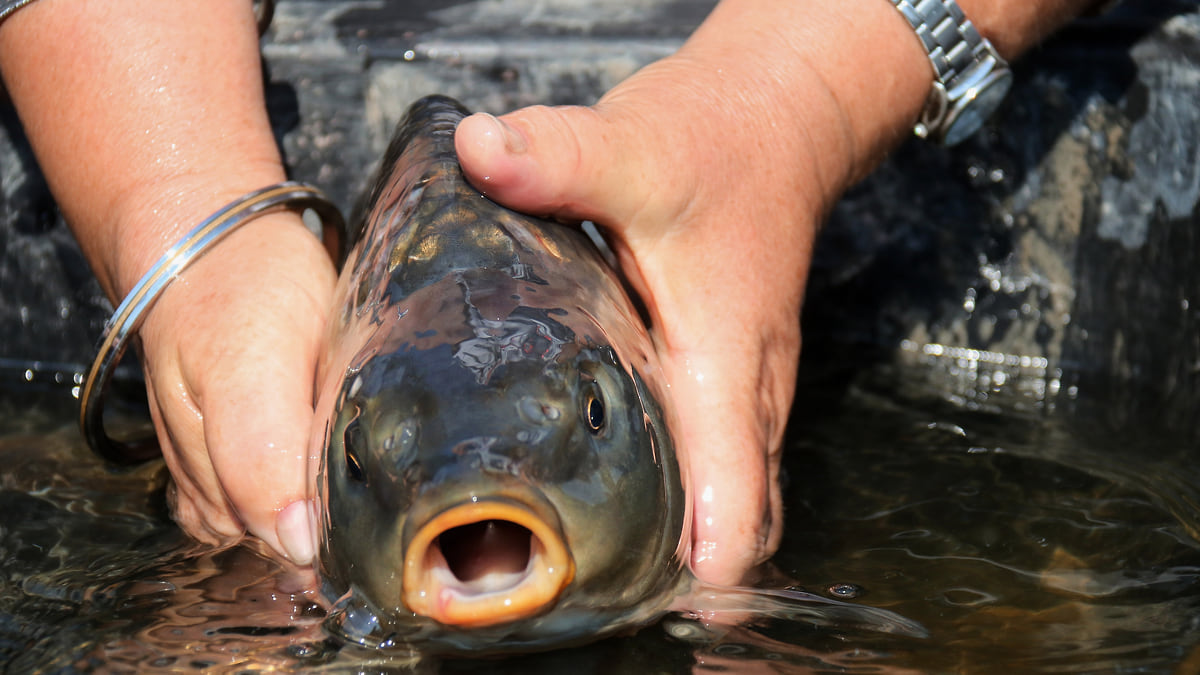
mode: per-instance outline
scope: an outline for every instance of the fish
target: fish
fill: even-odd
[[[454,131],[468,111],[454,99],[432,95],[414,103],[399,124],[348,236],[352,247],[341,269],[318,372],[310,472],[315,487],[316,569],[329,609],[324,626],[341,640],[361,646],[475,654],[541,650],[591,641],[653,623],[678,606],[680,598],[716,597],[712,604],[779,608],[773,595],[742,602],[746,589],[730,594],[699,587],[687,565],[691,514],[684,488],[686,469],[676,451],[677,416],[641,307],[597,242],[578,227],[518,213],[492,201],[466,181],[454,150]],[[793,593],[792,610],[813,600]]]
[[[594,242],[578,228],[517,213],[488,200],[465,180],[454,150],[454,129],[468,111],[452,99],[434,96],[415,102],[396,131],[354,231],[335,295],[317,403],[318,569],[325,595],[337,598],[332,620],[358,643],[404,641],[475,651],[498,644],[517,650],[590,638],[652,619],[676,596],[683,577],[688,514],[662,371],[638,308]],[[370,629],[348,625],[364,619]]]

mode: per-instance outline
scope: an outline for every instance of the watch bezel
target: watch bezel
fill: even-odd
[[[993,112],[1012,86],[1012,73],[1005,60],[988,40],[983,37],[954,0],[889,0],[913,30],[925,50],[934,72],[932,85],[914,132],[920,138],[946,145],[954,145],[977,131],[989,115]]]
[[[938,142],[948,146],[956,145],[972,135],[982,127],[1003,102],[1013,83],[1013,76],[1010,69],[1003,67],[993,70],[980,80],[967,89],[956,99],[943,124]],[[970,119],[964,119],[964,113],[971,111]]]
[[[957,144],[974,133],[1001,104],[1013,83],[1012,71],[998,55],[990,54],[969,71],[959,76],[949,90],[941,80],[935,80],[920,119],[914,128],[915,134],[920,138],[949,146]],[[974,109],[982,95],[994,91],[997,87],[1001,88],[998,96],[988,97],[989,109]],[[970,127],[964,128],[959,127],[964,113],[969,110],[973,113]]]

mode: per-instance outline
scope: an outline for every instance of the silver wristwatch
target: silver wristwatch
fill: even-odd
[[[914,130],[917,136],[949,146],[960,142],[977,131],[998,106],[1012,85],[1012,73],[1007,63],[988,40],[981,36],[954,0],[891,0],[896,8],[907,20],[924,46],[935,73],[934,83],[919,121]]]

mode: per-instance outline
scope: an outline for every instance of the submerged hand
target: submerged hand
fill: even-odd
[[[530,108],[506,115],[503,122],[478,114],[460,123],[456,146],[469,180],[493,199],[519,210],[564,218],[593,220],[608,230],[627,276],[650,310],[653,334],[677,414],[676,436],[694,511],[691,564],[702,580],[736,584],[748,569],[775,551],[781,532],[781,502],[778,479],[781,440],[791,405],[800,344],[799,315],[816,223],[826,205],[808,139],[777,104],[700,93],[707,87],[721,92],[721,76],[682,54],[646,68],[614,89],[593,108]]]
[[[299,564],[307,564],[313,552],[305,498],[308,442],[312,416],[312,392],[316,359],[336,276],[326,251],[293,213],[267,214],[243,227],[194,263],[172,284],[149,314],[141,333],[148,394],[162,450],[174,481],[174,517],[194,537],[210,543],[226,543],[247,530]]]

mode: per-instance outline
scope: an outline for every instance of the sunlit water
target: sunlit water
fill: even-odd
[[[996,672],[1166,673],[1200,671],[1200,549],[1194,536],[1198,498],[1187,445],[1162,432],[1124,431],[1040,405],[978,405],[950,387],[931,386],[921,364],[856,372],[829,369],[806,376],[792,424],[786,462],[788,527],[774,577],[814,593],[890,610],[924,625],[928,638],[888,635],[827,622],[772,620],[732,629],[707,626],[691,617],[673,616],[636,634],[574,649],[497,661],[445,660],[340,648],[321,631],[322,608],[302,592],[307,579],[249,546],[208,552],[189,543],[166,517],[161,466],[151,465],[126,474],[106,474],[90,456],[71,425],[58,419],[10,420],[0,451],[0,661],[7,672],[166,671],[210,667],[225,671],[650,673],[701,672]]]

